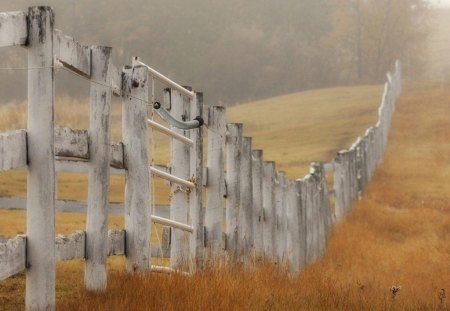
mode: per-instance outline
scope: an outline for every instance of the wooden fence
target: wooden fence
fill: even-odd
[[[0,206],[27,208],[27,234],[0,241],[0,280],[26,270],[26,307],[30,310],[55,309],[55,261],[85,258],[85,284],[88,289],[98,291],[107,288],[107,256],[125,256],[128,273],[149,271],[192,271],[202,268],[206,261],[226,258],[232,262],[249,262],[257,257],[288,265],[294,273],[324,253],[329,233],[333,224],[343,218],[370,181],[378,164],[382,161],[396,100],[401,90],[400,63],[396,63],[395,74],[388,74],[377,122],[347,150],[340,151],[331,163],[311,163],[310,174],[301,179],[289,180],[283,172],[278,172],[274,162],[264,161],[262,150],[252,150],[251,138],[243,136],[243,124],[226,124],[225,107],[203,105],[203,94],[177,84],[134,57],[131,65],[119,70],[111,63],[112,48],[99,46],[84,46],[54,28],[54,13],[50,7],[31,7],[28,12],[0,13],[0,47],[20,45],[28,50],[28,114],[27,129],[0,134],[0,171],[27,169],[27,199],[1,198]],[[61,66],[90,80],[90,122],[87,130],[54,127],[54,71]],[[84,172],[88,174],[88,204],[55,200],[55,173],[59,171]],[[87,212],[86,229],[67,236],[55,236],[55,209]],[[149,144],[154,130],[168,134],[172,141],[170,168],[150,165]],[[162,206],[152,210],[152,175],[170,180],[171,186],[170,214]],[[122,143],[111,144],[111,99],[113,95],[122,98]],[[108,197],[110,174],[126,175],[124,204],[109,204]],[[148,118],[148,104],[157,105],[161,113],[169,111],[174,125],[171,129]],[[150,247],[151,223],[165,224],[163,248]],[[124,213],[125,229],[108,231],[107,216],[109,212]],[[155,102],[153,94],[155,80],[167,86],[162,105]],[[151,265],[151,256],[170,256],[171,268]],[[206,167],[203,160],[203,121],[207,126]],[[333,176],[333,190],[327,184],[326,173]],[[206,203],[201,201],[206,190]]]

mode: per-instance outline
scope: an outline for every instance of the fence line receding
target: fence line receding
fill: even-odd
[[[294,273],[324,254],[328,236],[334,223],[342,219],[352,206],[352,202],[360,197],[383,158],[396,100],[401,91],[400,63],[396,61],[394,74],[388,74],[376,124],[370,127],[349,149],[340,151],[330,163],[312,163],[309,175],[290,181],[284,172],[276,171],[276,163],[264,160],[262,150],[252,150],[252,139],[243,135],[243,124],[226,124],[225,107],[203,105],[203,94],[178,84],[152,68],[135,56],[129,65],[120,70],[112,62],[110,47],[83,45],[54,28],[54,13],[50,7],[32,7],[26,12],[0,13],[0,47],[22,45],[28,52],[28,128],[0,134],[0,171],[27,169],[27,198],[0,198],[0,207],[27,208],[27,234],[0,241],[0,280],[26,270],[26,308],[36,310],[55,309],[55,263],[62,260],[85,259],[85,284],[88,289],[99,291],[107,288],[107,256],[125,256],[128,273],[151,271],[166,272],[170,271],[191,272],[202,268],[205,260],[224,258],[233,262],[247,262],[251,259],[259,258],[288,265]],[[55,70],[60,67],[90,80],[90,120],[88,129],[61,128],[54,125]],[[60,171],[88,173],[88,203],[55,200],[55,174]],[[55,214],[57,210],[87,212],[86,229],[69,235],[55,237]],[[170,168],[152,163],[152,130],[162,132],[171,139]],[[152,177],[167,179],[171,185],[170,212],[153,204]],[[111,143],[111,96],[121,97],[123,142]],[[109,175],[125,175],[124,204],[108,203]],[[125,229],[108,231],[108,216],[111,212],[124,214]],[[158,247],[150,244],[152,223],[163,224],[163,244]],[[170,267],[151,265],[154,256],[170,257]],[[155,101],[155,81],[165,86],[162,103]],[[204,129],[208,134],[206,164],[203,158]],[[154,110],[165,120],[167,125],[158,123],[152,118]],[[326,177],[332,172],[333,188],[329,190]],[[207,193],[203,203],[203,191]]]

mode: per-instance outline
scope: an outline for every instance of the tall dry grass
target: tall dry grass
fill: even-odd
[[[357,203],[344,221],[335,227],[329,240],[326,255],[315,263],[307,267],[298,276],[291,276],[283,269],[269,265],[261,265],[252,269],[221,267],[197,273],[192,276],[151,274],[131,277],[119,272],[111,272],[106,293],[94,294],[81,289],[57,305],[62,310],[450,310],[447,297],[450,293],[450,189],[447,184],[450,171],[450,143],[448,92],[440,91],[429,84],[426,88],[415,88],[411,85],[399,101],[385,161],[378,170],[372,183],[365,192],[363,200]]]

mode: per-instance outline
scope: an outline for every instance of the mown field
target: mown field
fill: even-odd
[[[377,173],[373,183],[347,219],[336,227],[324,258],[303,270],[299,276],[289,277],[283,269],[265,265],[249,271],[224,268],[204,271],[189,278],[178,275],[171,276],[151,274],[138,278],[129,278],[121,272],[122,258],[111,259],[111,271],[107,294],[98,295],[89,294],[82,290],[83,261],[58,263],[57,295],[59,310],[141,310],[158,309],[181,310],[217,309],[224,310],[259,309],[350,310],[370,309],[379,310],[408,308],[420,310],[445,308],[445,298],[438,299],[441,288],[450,290],[450,223],[448,203],[449,192],[444,183],[450,169],[445,164],[450,147],[444,143],[450,132],[446,128],[446,118],[449,108],[445,101],[449,94],[430,85],[416,84],[409,86],[399,103],[399,108],[394,118],[393,132],[386,160]],[[236,107],[229,111],[229,121],[245,122],[245,134],[254,137],[255,148],[264,148],[266,160],[277,160],[279,169],[285,169],[290,177],[299,177],[306,173],[309,162],[313,160],[329,161],[337,150],[345,148],[376,119],[376,111],[381,95],[381,86],[341,88],[305,92]],[[23,307],[24,275],[0,282],[0,307],[12,310]],[[0,210],[0,235],[11,235],[25,231],[24,213],[20,211]],[[57,220],[60,232],[84,228],[84,215],[61,212]],[[400,292],[394,297],[388,289],[393,285],[402,285]],[[1,184],[2,189],[7,187],[16,175],[11,174]],[[122,226],[121,217],[110,223]],[[70,190],[72,180],[68,175],[67,183]],[[79,188],[85,187],[85,180]]]

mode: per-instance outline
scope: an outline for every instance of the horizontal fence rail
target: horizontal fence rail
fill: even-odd
[[[243,124],[227,124],[224,106],[203,106],[203,94],[175,82],[144,63],[137,57],[132,57],[131,66],[119,67],[112,63],[110,47],[84,45],[54,28],[54,14],[50,7],[32,7],[26,12],[0,13],[0,47],[20,45],[27,49],[28,59],[28,89],[28,128],[0,134],[0,171],[27,170],[27,198],[0,197],[0,208],[26,208],[27,220],[27,233],[13,237],[0,237],[0,281],[26,270],[26,308],[31,310],[53,310],[55,306],[55,266],[57,261],[85,259],[85,285],[89,290],[102,291],[107,287],[107,256],[124,256],[129,274],[146,271],[189,274],[203,268],[205,260],[211,261],[226,256],[230,263],[248,263],[259,258],[281,265],[287,265],[293,273],[298,271],[324,254],[332,226],[349,212],[354,201],[361,198],[377,167],[383,161],[396,100],[401,92],[401,65],[396,61],[394,72],[387,75],[376,122],[347,149],[342,150],[328,163],[312,162],[308,176],[289,181],[284,172],[277,171],[275,162],[264,159],[262,150],[252,150],[252,138],[243,136]],[[76,129],[54,126],[54,71],[61,67],[90,81],[89,129]],[[88,174],[88,202],[56,200],[55,195],[56,172],[74,172]],[[86,213],[86,228],[65,236],[55,236],[55,210]],[[153,131],[161,132],[171,139],[169,167],[153,164]],[[114,94],[122,99],[122,142],[111,143],[111,98]],[[154,205],[153,177],[160,177],[170,182],[169,206]],[[124,203],[108,202],[110,175],[125,175]],[[124,215],[125,228],[108,230],[108,216],[112,213]],[[155,79],[163,84],[162,105],[155,99]],[[154,257],[169,258],[170,267],[151,265]],[[167,126],[152,119],[153,111],[162,113]],[[156,233],[160,245],[151,244],[151,235]],[[162,235],[154,230],[154,224],[162,225]],[[208,146],[204,149],[205,132]]]

